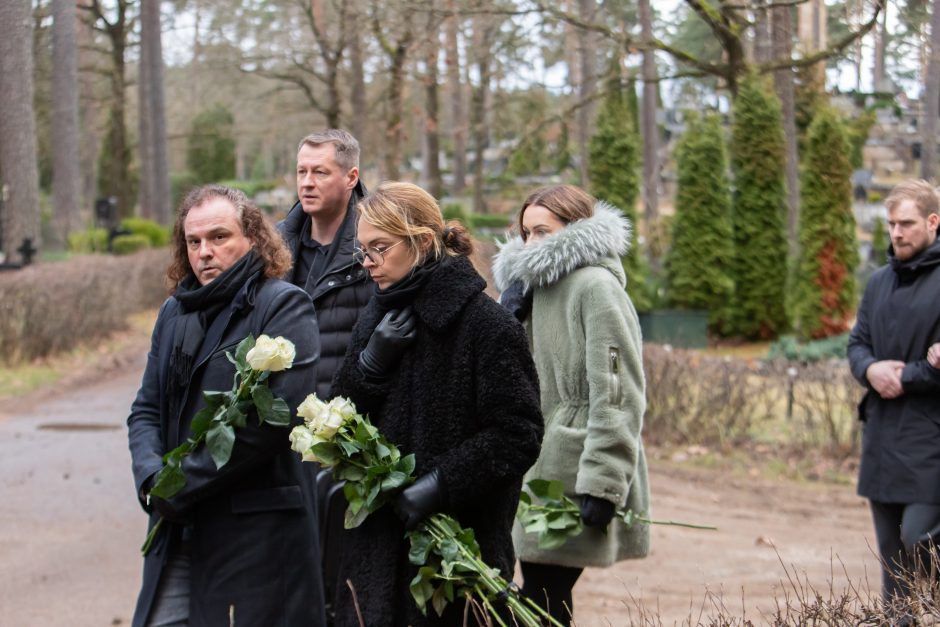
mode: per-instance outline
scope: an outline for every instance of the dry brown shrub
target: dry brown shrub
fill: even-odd
[[[656,445],[694,444],[724,448],[745,440],[757,422],[769,419],[780,405],[783,391],[777,382],[765,376],[761,362],[729,358],[706,356],[696,351],[675,349],[652,344],[643,346],[647,394],[647,408],[644,420],[644,437]]]
[[[116,257],[100,255],[89,255],[74,257],[64,262],[39,264],[15,271],[0,273],[0,364],[13,365],[74,348],[80,344],[94,342],[114,331],[126,328],[128,315],[158,305],[166,296],[164,278],[169,259],[168,249],[150,249],[131,255]]]
[[[856,407],[863,391],[852,376],[845,360],[832,360],[805,364],[783,361],[770,362],[729,357],[707,356],[698,351],[674,349],[649,343],[644,346],[644,366],[647,390],[647,409],[644,425],[644,436],[652,443],[658,445],[698,445],[726,450],[731,446],[741,446],[755,439],[788,448],[817,451],[826,456],[841,460],[850,457],[857,449],[859,426],[856,416]]]

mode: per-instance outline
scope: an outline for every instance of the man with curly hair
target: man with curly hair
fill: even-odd
[[[203,391],[231,389],[236,367],[226,357],[248,335],[282,336],[293,343],[297,352],[291,369],[272,374],[268,380],[271,392],[295,409],[306,396],[320,348],[312,302],[306,292],[280,279],[291,266],[291,257],[278,234],[242,192],[213,184],[192,191],[181,204],[173,235],[173,260],[166,276],[172,292],[159,311],[142,383],[128,419],[129,440],[136,490],[142,506],[150,515],[150,528],[164,519],[144,563],[143,583],[133,621],[134,627],[245,625],[290,625],[319,627],[325,624],[322,583],[320,577],[315,488],[299,457],[291,451],[287,428],[258,423],[254,410],[237,432],[229,463],[217,469],[206,446],[200,445],[181,462],[186,480],[184,487],[167,500],[149,494],[166,454],[188,439],[194,415],[205,406]]]

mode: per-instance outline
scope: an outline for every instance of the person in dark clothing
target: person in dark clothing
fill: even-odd
[[[849,341],[848,358],[853,375],[867,390],[859,406],[859,417],[864,423],[858,493],[870,500],[878,546],[883,564],[883,598],[886,603],[899,603],[909,590],[907,584],[919,561],[929,568],[931,556],[935,555],[933,539],[940,537],[940,424],[940,371],[927,362],[928,348],[940,339],[940,243],[937,239],[940,211],[937,191],[926,181],[910,180],[897,185],[886,200],[891,243],[888,251],[889,263],[875,272],[867,285]]]
[[[463,625],[463,601],[451,603],[441,618],[432,610],[423,616],[408,590],[418,568],[409,563],[405,532],[433,513],[443,512],[454,516],[464,528],[473,528],[485,561],[510,579],[514,561],[511,531],[524,473],[538,457],[543,428],[536,372],[522,326],[504,309],[484,293],[485,283],[468,259],[473,243],[457,221],[445,225],[435,199],[410,183],[386,182],[360,203],[358,223],[359,257],[379,288],[355,327],[350,348],[334,382],[332,395],[349,397],[403,453],[416,455],[416,481],[404,490],[393,505],[372,513],[361,526],[346,533],[339,580],[352,583],[364,623],[370,627],[444,625]],[[337,627],[354,627],[360,625],[349,586],[342,586],[336,593]]]
[[[372,294],[374,287],[365,270],[353,257],[355,241],[355,206],[367,192],[359,177],[359,146],[357,140],[347,132],[339,129],[329,129],[306,136],[300,143],[297,159],[297,186],[298,200],[278,227],[292,254],[295,266],[289,281],[304,289],[313,299],[318,319],[321,353],[317,368],[316,394],[327,400],[331,381],[345,354],[353,326]]]
[[[297,202],[278,227],[295,261],[291,282],[305,290],[313,300],[317,317],[321,350],[315,377],[315,391],[320,398],[328,400],[331,382],[345,355],[355,323],[374,292],[374,284],[360,263],[354,258],[356,217],[355,207],[367,192],[359,177],[359,143],[352,135],[342,129],[328,129],[307,136],[300,142],[297,158]],[[319,529],[327,603],[332,599],[338,561],[343,551],[342,539],[344,500],[330,474],[314,466],[312,472],[320,486]],[[333,608],[327,607],[327,616],[331,616]]]
[[[316,320],[310,297],[302,290],[279,279],[291,266],[290,254],[275,230],[241,192],[215,185],[194,189],[182,203],[174,230],[174,254],[167,281],[176,288],[160,309],[142,382],[128,419],[128,437],[138,498],[150,517],[150,527],[164,520],[144,563],[143,581],[133,621],[135,627],[262,625],[321,626],[325,624],[323,591],[319,568],[315,487],[296,455],[291,452],[287,429],[259,423],[252,409],[245,426],[238,429],[229,462],[218,470],[205,445],[200,445],[181,462],[187,483],[168,500],[149,495],[165,454],[188,438],[194,416],[205,405],[204,390],[230,391],[236,367],[226,357],[248,334],[284,337],[293,343],[297,354],[290,369],[269,375],[270,391],[295,409],[307,394],[318,352]]]

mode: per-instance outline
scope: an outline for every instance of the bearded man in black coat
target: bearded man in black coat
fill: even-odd
[[[157,474],[163,466],[162,456],[186,440],[195,414],[205,405],[202,391],[231,389],[236,367],[226,357],[247,334],[285,337],[295,345],[296,355],[291,369],[274,373],[267,379],[272,393],[294,410],[313,387],[313,369],[320,351],[313,302],[303,290],[277,279],[290,269],[291,255],[274,229],[241,192],[220,186],[208,186],[192,191],[182,203],[174,232],[174,256],[167,279],[176,289],[160,310],[141,386],[128,418],[129,442],[138,497],[150,517],[150,529],[162,517],[164,521],[145,560],[143,582],[133,622],[133,626],[190,626],[269,625],[321,627],[325,622],[317,536],[315,490],[309,474],[290,448],[289,429],[259,423],[253,410],[245,426],[238,429],[230,460],[219,470],[203,444],[181,462],[187,483],[168,500],[148,495]]]
[[[864,425],[858,493],[870,499],[878,545],[883,563],[883,596],[886,603],[898,602],[909,591],[907,584],[918,561],[929,567],[940,533],[940,372],[926,361],[929,347],[940,339],[940,241],[936,240],[940,217],[940,200],[934,187],[923,180],[910,180],[897,185],[886,200],[890,233],[889,264],[875,272],[867,285],[849,341],[848,356],[853,375],[868,389],[858,409]]]

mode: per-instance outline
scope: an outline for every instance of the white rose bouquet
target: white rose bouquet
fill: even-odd
[[[570,538],[579,535],[583,530],[579,505],[564,494],[564,487],[562,481],[535,479],[528,482],[525,489],[521,494],[516,516],[526,533],[538,533],[538,548],[547,550],[560,547]],[[635,524],[653,524],[685,527],[699,529],[716,530],[714,526],[662,520],[653,520],[630,509],[617,507],[614,515],[629,527]]]
[[[343,490],[348,503],[344,524],[347,529],[358,527],[370,514],[397,496],[401,489],[414,481],[415,455],[402,456],[397,447],[389,442],[367,418],[359,413],[351,401],[340,396],[326,403],[311,393],[298,408],[297,413],[304,418],[304,424],[294,427],[290,435],[292,449],[301,454],[304,461],[312,461],[332,469],[334,477],[345,482]],[[497,625],[507,627],[492,604],[499,598],[511,610],[515,624],[525,627],[542,627],[543,621],[561,627],[559,623],[532,601],[522,596],[514,585],[504,579],[497,569],[488,566],[483,560],[472,529],[463,529],[453,517],[438,513],[429,517],[407,535],[411,544],[408,560],[420,568],[410,585],[412,595],[419,608],[426,613],[428,602],[440,616],[448,603],[463,597],[482,608]]]
[[[285,427],[289,426],[291,417],[290,409],[284,400],[273,396],[267,383],[270,373],[290,369],[296,354],[294,345],[283,337],[272,338],[263,334],[256,339],[250,334],[237,345],[234,356],[227,351],[226,356],[237,367],[232,391],[203,391],[206,406],[193,416],[190,428],[191,434],[188,440],[163,456],[164,468],[157,474],[149,495],[167,499],[180,491],[186,485],[186,478],[181,464],[183,459],[204,441],[217,469],[221,469],[230,459],[235,440],[235,427],[246,427],[248,415],[252,408],[256,410],[259,423]],[[163,521],[162,517],[150,531],[141,550],[146,556]]]

